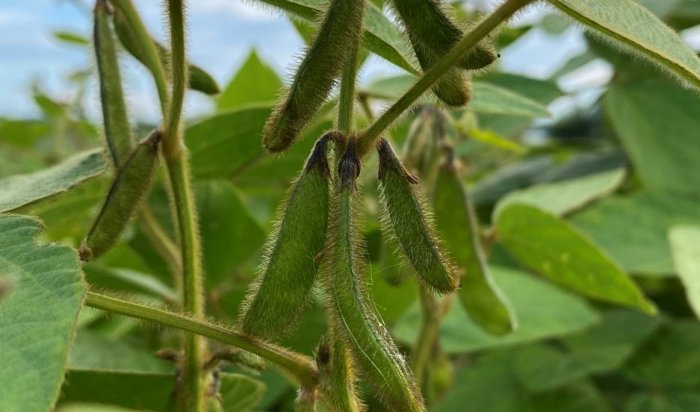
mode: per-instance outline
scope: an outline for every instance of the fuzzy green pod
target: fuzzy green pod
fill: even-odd
[[[338,177],[332,202],[331,223],[327,245],[324,254],[324,286],[327,296],[327,309],[329,313],[329,322],[350,351],[354,364],[358,367],[363,380],[374,387],[383,403],[391,410],[411,412],[424,411],[423,401],[405,361],[376,312],[368,292],[363,273],[362,247],[358,234],[360,224],[354,205],[357,201],[356,180],[360,170],[360,163],[357,153],[355,140],[351,139],[338,165]]]
[[[329,211],[329,184],[330,174],[327,161],[327,145],[331,137],[330,132],[317,141],[301,173],[293,185],[287,201],[280,211],[279,224],[269,237],[266,255],[262,269],[258,277],[251,287],[242,311],[240,322],[243,332],[268,339],[279,338],[296,326],[298,320],[308,301],[318,268],[316,258],[323,249],[326,233]]]
[[[268,119],[263,132],[263,147],[272,152],[280,152],[289,147],[303,126],[311,120],[326,99],[334,83],[349,59],[351,51],[356,50],[356,44],[361,40],[362,30],[362,22],[365,4],[365,0],[332,0],[314,40],[297,70],[294,80],[287,95],[279,101],[276,108]]]
[[[507,300],[494,281],[490,273],[480,242],[478,222],[467,191],[457,174],[453,162],[447,162],[442,166],[437,178],[434,195],[434,206],[436,225],[443,237],[445,245],[463,272],[461,279],[462,286],[458,294],[461,303],[471,318],[485,330],[495,335],[504,335],[516,329],[516,320]]]
[[[426,213],[423,201],[413,185],[417,183],[417,178],[409,173],[398,158],[386,139],[380,139],[377,145],[379,156],[379,179],[381,198],[384,210],[383,223],[385,228],[398,243],[398,248],[416,273],[420,281],[440,293],[450,293],[457,289],[459,285],[458,275],[442,250],[434,230],[430,216]]]
[[[128,52],[148,69],[153,72],[155,69],[149,61],[146,53],[134,31],[130,26],[128,21],[124,13],[119,8],[115,8],[113,18],[116,32],[121,44]],[[214,78],[202,68],[196,65],[188,63],[189,85],[190,89],[201,92],[208,95],[215,95],[221,92],[218,84]],[[169,68],[170,56],[169,50],[155,40],[152,40],[156,47],[161,63],[165,68]]]
[[[106,141],[115,166],[119,167],[133,148],[133,143],[126,106],[123,93],[115,40],[108,13],[107,4],[104,0],[97,0],[94,10],[94,18],[93,39],[100,86],[100,95]]]
[[[158,148],[162,135],[160,131],[155,131],[146,139],[138,144],[119,169],[102,206],[79,250],[81,260],[85,261],[99,257],[109,250],[117,241],[130,219],[138,209],[143,198],[147,195],[157,168],[158,156]]]
[[[351,412],[364,410],[364,406],[358,397],[355,388],[355,378],[348,350],[341,336],[331,323],[329,335],[323,336],[317,348],[315,356],[317,366],[319,370],[319,386],[324,400],[334,411]]]
[[[439,0],[393,0],[393,4],[403,23],[416,52],[420,50],[424,53],[440,57],[449,51],[463,36],[462,32],[450,18],[448,14],[442,7]],[[492,63],[499,57],[492,44],[483,40],[460,60],[459,67],[469,70],[481,69]]]

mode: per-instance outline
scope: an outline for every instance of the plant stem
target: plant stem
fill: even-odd
[[[164,310],[135,303],[93,292],[87,292],[85,302],[87,306],[122,315],[152,321],[179,329],[189,333],[204,336],[239,348],[255,354],[287,370],[303,387],[314,387],[318,380],[318,371],[313,360],[306,356],[269,343],[259,341],[228,328],[202,320]]]
[[[174,279],[176,290],[181,290],[181,272],[182,268],[179,254],[176,246],[158,222],[148,204],[144,203],[141,208],[139,214],[139,223],[142,231],[154,247],[156,251],[167,263]]]
[[[451,50],[444,55],[427,71],[419,78],[415,84],[386,111],[367,129],[361,135],[358,142],[358,153],[362,156],[368,153],[374,145],[382,132],[405,111],[425,92],[430,88],[435,81],[458,61],[462,56],[468,52],[499,25],[511,17],[518,11],[536,0],[508,0],[491,13],[462,38]]]
[[[353,110],[354,106],[356,79],[358,68],[358,58],[359,44],[355,44],[350,52],[348,59],[342,73],[341,80],[341,84],[339,100],[339,109],[337,125],[338,130],[345,134],[350,133],[352,128]]]
[[[182,268],[182,303],[184,311],[198,318],[204,317],[204,303],[202,291],[201,255],[199,239],[197,214],[190,180],[189,159],[187,150],[183,145],[180,127],[184,96],[187,85],[187,69],[185,55],[184,5],[183,0],[168,0],[167,5],[170,29],[172,88],[169,112],[164,122],[165,127],[163,148],[171,186],[178,230]],[[185,412],[202,412],[206,410],[205,393],[205,381],[203,377],[203,359],[205,350],[205,342],[198,335],[186,334],[184,343],[185,357],[182,373],[182,387],[184,391],[180,406]]]
[[[170,98],[167,81],[164,68],[161,62],[156,46],[133,4],[131,0],[111,0],[111,4],[120,9],[124,14],[131,28],[135,31],[134,35],[139,41],[145,52],[146,65],[152,72],[160,102],[162,114],[166,115]]]
[[[419,285],[419,293],[421,313],[421,319],[418,336],[412,353],[410,362],[418,388],[422,388],[426,372],[437,337],[441,321],[441,306],[437,298],[424,285]]]
[[[179,131],[185,92],[188,85],[187,65],[185,55],[184,14],[184,0],[168,0],[167,4],[170,29],[171,59],[171,71],[172,91],[169,112],[165,120],[165,134],[164,147],[165,157],[169,159],[175,158],[181,149],[182,145]]]

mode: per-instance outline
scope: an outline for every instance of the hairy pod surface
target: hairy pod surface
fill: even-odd
[[[451,19],[441,5],[439,0],[393,0],[393,4],[405,26],[414,48],[428,54],[436,54],[438,58],[449,51],[462,37],[463,33]],[[459,67],[469,70],[481,69],[491,64],[498,58],[498,54],[490,43],[482,41],[460,60]]]
[[[361,39],[362,31],[362,20],[366,0],[332,0],[325,15],[324,19],[314,40],[297,70],[296,74],[289,92],[278,104],[265,125],[263,136],[263,147],[272,152],[280,152],[289,147],[303,126],[310,121],[327,97],[336,79],[349,59],[349,55],[353,50],[357,50],[356,45]]]
[[[357,396],[354,383],[355,377],[348,351],[340,333],[334,330],[334,325],[329,325],[330,329],[329,335],[323,336],[316,351],[316,363],[319,370],[319,384],[324,401],[330,406],[332,411],[345,412],[353,412],[365,410],[364,406]]]
[[[332,205],[331,222],[327,244],[324,254],[324,286],[328,299],[329,322],[350,351],[353,361],[360,371],[363,379],[375,388],[380,399],[390,410],[403,411],[424,411],[422,399],[405,361],[376,312],[366,287],[363,271],[361,244],[358,234],[359,223],[354,204],[357,200],[356,180],[360,170],[354,139],[351,139],[338,165],[338,175]]]
[[[471,318],[486,331],[496,335],[507,334],[516,328],[516,322],[509,303],[492,278],[481,246],[478,223],[473,207],[464,186],[451,163],[446,163],[441,168],[436,181],[434,197],[434,205],[436,225],[443,237],[446,246],[457,263],[464,271],[461,280],[462,286],[458,294],[461,303]]]
[[[440,293],[447,293],[455,291],[459,285],[459,279],[443,251],[437,238],[430,217],[425,210],[424,203],[416,189],[413,185],[417,183],[417,179],[406,170],[389,144],[385,139],[380,139],[377,145],[379,156],[379,181],[381,198],[384,210],[383,225],[397,242],[400,250],[405,258],[414,270],[420,281]]]
[[[111,248],[116,242],[131,218],[138,209],[142,200],[148,193],[155,173],[158,160],[158,148],[162,136],[160,131],[155,131],[149,137],[138,144],[127,159],[122,164],[108,192],[105,200],[98,214],[80,248],[79,252],[81,260],[85,261],[101,256]]]
[[[105,136],[114,165],[119,167],[133,148],[133,143],[126,106],[123,94],[116,44],[113,31],[107,9],[108,5],[104,0],[97,0],[94,11],[93,41],[100,85],[100,94]]]
[[[330,139],[329,133],[317,141],[301,173],[293,185],[287,201],[280,212],[278,225],[269,237],[267,251],[262,270],[250,290],[241,315],[241,327],[244,332],[268,339],[279,338],[296,326],[298,320],[308,301],[318,268],[316,262],[317,255],[322,252],[326,236],[329,211],[329,186],[330,175],[327,159],[327,146]]]
[[[150,71],[154,73],[155,69],[147,58],[146,52],[130,26],[122,11],[116,8],[113,16],[115,29],[120,42],[127,51]],[[214,95],[220,92],[219,86],[215,79],[199,66],[192,64],[188,64],[189,84],[189,88],[203,93],[209,95]],[[156,41],[152,40],[156,47],[159,57],[164,68],[169,68],[170,56],[169,50]]]

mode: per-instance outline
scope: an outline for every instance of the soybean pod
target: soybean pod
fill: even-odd
[[[158,148],[162,135],[160,131],[155,131],[150,136],[135,147],[119,169],[102,206],[79,250],[81,260],[85,261],[99,257],[108,251],[117,241],[131,218],[140,206],[141,202],[149,191],[156,169],[158,158]]]
[[[446,293],[453,292],[459,285],[458,276],[442,249],[432,224],[431,218],[425,210],[425,203],[420,194],[414,186],[417,182],[417,178],[409,173],[398,158],[389,144],[385,139],[380,139],[377,145],[379,156],[379,184],[384,213],[382,220],[384,228],[398,244],[398,248],[415,272],[419,280],[439,293]]]
[[[98,72],[100,88],[100,94],[105,136],[114,165],[118,167],[126,158],[133,147],[132,137],[122,87],[121,78],[114,35],[108,13],[108,5],[105,0],[98,0],[95,5],[94,14],[93,42]]]
[[[244,332],[268,339],[279,338],[294,327],[308,301],[317,271],[316,260],[324,245],[329,212],[329,184],[330,174],[327,161],[327,145],[332,135],[328,134],[317,141],[301,173],[293,185],[287,201],[280,211],[278,224],[268,240],[267,251],[263,266],[258,277],[251,288],[241,314],[241,327]]]
[[[355,139],[351,138],[338,165],[337,180],[332,204],[331,225],[324,258],[324,288],[327,294],[327,307],[332,328],[345,343],[363,379],[375,388],[379,397],[389,410],[412,412],[424,411],[423,401],[405,361],[376,312],[367,289],[363,273],[362,248],[358,235],[359,222],[355,207],[357,193],[356,180],[360,170],[360,162],[357,156]]]
[[[146,51],[122,10],[116,7],[113,18],[117,35],[121,44],[128,52],[151,72],[155,72],[155,62],[151,61]],[[214,95],[219,93],[220,89],[218,84],[214,78],[202,68],[194,64],[188,63],[189,84],[188,85],[190,89],[198,91],[208,95]],[[160,63],[165,68],[169,68],[170,54],[169,50],[155,40],[151,39],[156,49]]]
[[[353,50],[357,50],[356,46],[362,36],[362,22],[365,4],[365,0],[332,0],[329,5],[317,34],[298,68],[289,92],[278,104],[266,123],[263,134],[263,146],[271,152],[280,152],[290,146],[303,126],[311,120],[326,99],[335,81],[348,61]]]
[[[463,272],[461,278],[462,288],[458,291],[459,300],[471,318],[486,331],[496,335],[502,335],[510,332],[516,328],[516,320],[507,300],[493,280],[482,249],[479,232],[478,221],[467,191],[458,175],[453,161],[448,161],[440,169],[436,183],[434,197],[434,205],[436,225],[443,237],[446,246]]]
[[[438,58],[450,50],[461,38],[463,34],[442,7],[439,0],[393,0],[393,4],[403,23],[416,52],[420,50],[426,54],[435,54]],[[486,40],[478,44],[459,61],[459,67],[469,70],[481,69],[492,63],[499,57],[493,46]]]

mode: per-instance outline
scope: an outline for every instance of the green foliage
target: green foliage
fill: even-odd
[[[266,152],[260,142],[283,81],[253,50],[217,98],[204,96],[214,109],[191,123],[180,118],[187,69],[191,88],[214,94],[219,86],[204,70],[187,63],[181,0],[166,1],[170,42],[167,48],[153,41],[131,0],[98,0],[93,21],[95,68],[81,67],[69,75],[72,100],[57,97],[35,84],[30,93],[40,115],[26,120],[0,117],[0,229],[0,410],[114,411],[393,410],[470,411],[693,411],[699,407],[697,293],[699,227],[696,130],[700,116],[695,89],[699,84],[697,56],[675,33],[700,24],[693,0],[549,1],[554,6],[519,28],[503,24],[529,1],[502,0],[492,12],[429,0],[393,2],[400,31],[383,1],[260,0],[290,17],[310,48],[297,77],[311,76],[291,106],[313,109],[297,116],[296,139],[280,157]],[[572,33],[575,26],[554,12],[559,8],[595,33],[583,36],[587,46],[544,79],[497,71],[468,73],[493,63],[493,43],[505,54],[524,46],[537,29],[552,37]],[[146,66],[154,77],[163,115],[160,123],[134,124],[133,131],[162,130],[165,145],[142,143],[133,151],[123,89],[111,25],[126,49]],[[86,235],[100,259],[83,263],[84,281],[73,249],[59,245],[37,246],[39,221],[7,212],[38,216],[46,226],[40,239],[75,246]],[[614,72],[608,84],[572,89],[567,84],[603,59]],[[356,74],[371,72],[371,51],[404,72],[369,82]],[[95,125],[81,95],[100,83],[104,132]],[[73,32],[53,32],[63,44],[90,54],[89,40]],[[466,107],[450,110],[426,92],[432,88],[447,102],[462,103],[471,74],[473,96]],[[105,134],[117,175],[104,174],[109,162],[97,146]],[[663,78],[629,57],[630,51],[681,83]],[[159,156],[166,173],[156,173]],[[387,142],[402,154],[402,164]],[[327,98],[337,87],[340,98]]]
[[[11,212],[23,207],[34,204],[40,201],[65,192],[79,184],[102,174],[106,169],[108,165],[102,150],[93,150],[77,154],[57,165],[31,174],[11,176],[0,180],[0,212]]]
[[[41,222],[30,218],[12,215],[2,215],[0,219],[0,272],[16,283],[11,293],[0,301],[0,326],[3,331],[0,347],[4,366],[0,369],[0,409],[10,411],[51,409],[58,396],[68,358],[68,354],[85,288],[75,251],[68,247],[57,245],[37,246],[35,238],[41,230]]]

